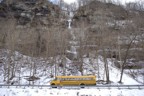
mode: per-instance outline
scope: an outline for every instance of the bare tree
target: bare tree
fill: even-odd
[[[122,79],[124,71],[125,66],[127,62],[126,62],[128,57],[130,48],[131,48],[132,44],[136,38],[136,34],[130,41],[126,50],[125,57],[124,55],[124,60],[122,64],[121,74],[120,78],[119,83],[122,83]]]
[[[136,10],[143,11],[144,9],[144,4],[143,6],[144,2],[141,0],[137,1],[139,2],[128,3],[126,4],[126,8],[130,10],[135,10],[138,11]]]
[[[7,23],[9,22],[10,25],[8,29],[4,30],[7,31],[5,41],[6,42],[5,45],[7,49],[9,49],[8,59],[7,68],[6,67],[7,71],[6,74],[7,72],[7,83],[9,84],[10,83],[10,79],[13,79],[15,75],[15,61],[12,60],[12,57],[13,59],[15,55],[14,54],[16,48],[15,47],[17,43],[17,41],[19,37],[19,32],[18,34],[15,30],[16,26],[15,28],[15,20],[13,19],[9,20]]]

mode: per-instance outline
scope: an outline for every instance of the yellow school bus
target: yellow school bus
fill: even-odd
[[[94,75],[90,76],[56,76],[56,78],[50,82],[50,85],[57,86],[72,85],[70,86],[75,85],[96,85],[96,76],[92,76]]]

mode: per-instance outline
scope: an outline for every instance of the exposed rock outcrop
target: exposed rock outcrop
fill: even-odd
[[[34,25],[40,24],[43,25],[50,25],[48,26],[59,25],[57,24],[61,25],[61,21],[60,23],[59,20],[60,22],[59,17],[60,19],[62,15],[61,10],[57,5],[54,5],[46,0],[14,0],[13,2],[9,3],[6,2],[9,0],[4,0],[0,5],[0,17],[7,18],[7,17],[12,18],[12,17],[16,19],[17,20],[17,24],[19,25],[23,25],[30,24],[32,27],[34,22]]]
[[[89,46],[87,50],[91,50],[92,51],[91,53],[97,52],[95,54],[103,55],[104,56],[109,58],[110,57],[116,58],[115,52],[117,55],[118,53],[118,51],[121,50],[127,50],[128,46],[129,46],[134,49],[133,47],[134,45],[133,44],[140,46],[141,46],[141,42],[139,42],[138,40],[137,44],[134,40],[132,45],[130,45],[130,41],[132,40],[132,37],[139,36],[143,35],[144,30],[143,32],[141,29],[144,29],[144,24],[140,22],[144,22],[144,12],[142,11],[135,11],[129,10],[125,8],[121,5],[116,5],[111,3],[107,3],[101,2],[97,0],[94,0],[88,4],[83,6],[79,8],[73,18],[73,27],[77,28],[81,29],[80,30],[79,34],[83,32],[83,42],[92,46],[96,46],[92,50]],[[126,58],[134,58],[134,53],[129,50],[129,57]],[[125,57],[125,51],[121,52],[121,58]],[[139,53],[137,56],[139,55],[139,58],[143,57]],[[120,46],[121,49],[117,49],[119,48],[116,46]],[[130,56],[130,54],[131,52],[133,56]],[[139,39],[140,41],[143,39]],[[135,51],[136,52],[138,50],[135,50]],[[113,51],[114,49],[114,53]]]
[[[138,18],[143,18],[144,15],[139,15],[142,14],[144,13],[144,12],[133,12],[129,10],[127,10],[123,7],[121,5],[117,5],[110,3],[105,3],[95,0],[94,0],[88,4],[83,6],[79,8],[73,18],[73,25],[74,27],[84,29],[85,33],[86,34],[87,34],[88,41],[92,42],[96,41],[97,43],[97,39],[99,39],[101,38],[100,35],[102,35],[101,33],[102,31],[104,36],[105,35],[107,36],[103,37],[104,39],[105,38],[107,42],[108,33],[109,34],[113,34],[113,32],[117,33],[119,32],[123,32],[127,31],[127,33],[131,32],[130,27],[136,26],[139,25],[135,23],[138,23]],[[115,37],[114,35],[113,37]]]
[[[62,37],[60,36],[57,37],[55,34],[60,34],[61,31],[65,30],[66,27],[64,17],[65,19],[65,16],[62,11],[61,8],[60,9],[58,5],[55,5],[50,2],[46,0],[3,0],[0,4],[0,47],[2,48],[6,48],[14,50],[17,50],[29,55],[29,54],[34,55],[46,54],[46,50],[48,46],[55,46],[57,49],[58,45],[57,45],[60,41],[58,40]]]
[[[77,26],[77,22],[85,21],[86,24],[96,24],[96,22],[102,20],[100,19],[107,20],[111,19],[116,20],[126,20],[129,16],[129,12],[120,6],[115,5],[111,3],[105,3],[98,1],[92,1],[90,4],[80,7],[76,13],[73,19],[76,21],[75,24],[75,26]]]

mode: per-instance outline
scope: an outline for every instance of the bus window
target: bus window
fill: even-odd
[[[58,78],[54,78],[54,81],[58,80],[56,79]]]

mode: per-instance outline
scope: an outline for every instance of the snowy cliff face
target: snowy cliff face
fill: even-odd
[[[104,22],[108,22],[105,20],[124,20],[128,19],[129,15],[129,12],[120,6],[112,4],[113,3],[105,3],[98,1],[93,1],[91,2],[90,3],[79,8],[75,15],[73,19],[76,21],[75,24],[76,24],[75,27],[77,24],[77,22],[82,22],[83,21],[87,24],[95,24],[101,20],[102,18]]]
[[[22,1],[24,0],[18,0],[14,2],[13,0],[13,2],[9,2],[9,0],[4,0],[0,5],[2,10],[0,11],[1,15],[0,17],[3,18],[1,17],[5,18],[8,17],[16,19],[16,22],[20,25],[25,25],[30,24],[32,26],[37,26],[38,24],[51,26],[53,25],[57,25],[54,23],[59,23],[59,19],[62,15],[61,10],[58,6],[54,5],[46,0],[28,0]]]
[[[141,55],[142,49],[140,53],[139,52],[140,50],[135,49],[133,45],[139,42],[139,45],[142,43],[136,40],[138,40],[138,37],[140,41],[143,41],[142,38],[140,40],[139,36],[140,38],[143,34],[144,30],[144,25],[140,22],[143,22],[144,12],[140,11],[137,11],[127,10],[121,6],[115,5],[111,3],[105,3],[94,0],[94,1],[86,5],[79,8],[73,18],[73,22],[72,23],[74,28],[80,28],[86,34],[85,39],[85,41],[89,42],[89,45],[97,45],[97,50],[102,51],[102,47],[103,48],[106,50],[107,56],[105,57],[110,57],[110,54],[107,52],[111,52],[113,50],[112,54],[115,54],[113,57],[117,57],[117,55],[116,56],[115,51],[117,54],[118,49],[118,48],[115,47],[119,44],[121,49],[126,50],[127,46],[130,45],[130,41],[132,40],[131,36],[132,37],[136,36],[136,39],[130,48],[134,48],[134,49],[138,54],[140,59],[142,54]],[[131,53],[133,53],[132,51],[134,50],[129,50],[129,54],[128,58],[135,58],[134,54]],[[122,51],[121,54],[122,57],[121,58],[123,59],[125,55],[125,51]],[[140,45],[139,48],[141,48]],[[100,54],[102,54],[101,51]]]
[[[65,28],[67,28],[65,21],[65,16],[62,11],[60,7],[57,5],[55,5],[50,2],[46,0],[14,0],[11,2],[7,2],[10,0],[5,0],[0,3],[0,47],[3,48],[12,48],[8,47],[12,42],[9,45],[8,42],[13,40],[12,39],[14,40],[13,44],[15,45],[16,45],[14,49],[15,50],[21,51],[22,53],[30,55],[29,52],[31,51],[33,55],[38,55],[42,54],[43,56],[46,51],[46,46],[51,44],[52,45],[56,44],[56,46],[59,42],[59,38],[62,36],[56,36],[53,34],[57,34],[61,32],[66,33],[64,32],[63,32]],[[50,39],[51,36],[51,41],[47,39]],[[12,37],[13,38],[10,37],[8,36],[12,36]],[[8,40],[9,37],[10,40]],[[7,45],[6,43],[7,41]]]

